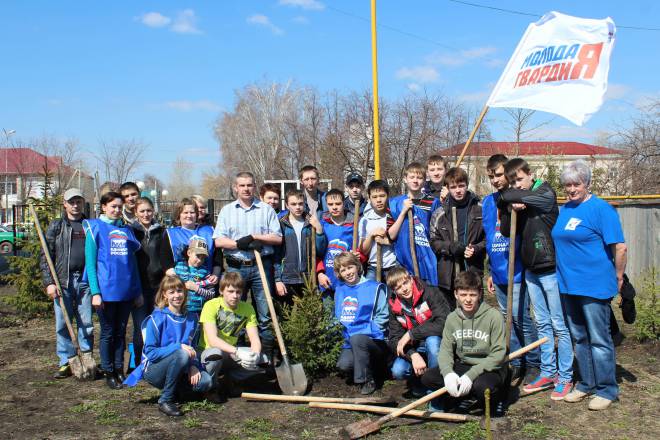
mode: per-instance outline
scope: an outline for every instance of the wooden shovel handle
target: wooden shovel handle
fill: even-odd
[[[512,210],[511,215],[508,264],[508,275],[506,315],[506,330],[505,337],[507,349],[508,350],[510,346],[510,339],[512,328],[512,307],[514,282],[515,264],[516,235],[517,231],[517,211]]]
[[[352,249],[353,251],[357,251],[358,239],[359,218],[360,212],[360,199],[355,201],[355,210],[353,222],[353,226]]]
[[[283,358],[287,358],[287,354],[278,319],[275,310],[268,282],[263,265],[262,259],[259,251],[254,250],[255,260],[256,260],[264,291],[272,321],[279,347]]]
[[[39,219],[35,209],[32,203],[28,204],[30,214],[33,216],[35,228],[40,241],[41,247],[43,252],[52,277],[55,283],[59,296],[60,307],[73,344],[78,354],[80,354],[80,349],[76,333],[74,330],[63,299],[63,291],[51,257]]]
[[[456,206],[452,206],[451,209],[452,220],[453,238],[454,241],[458,241],[458,237],[457,214],[457,210]],[[457,276],[460,271],[460,266],[458,262],[458,256],[454,255],[454,277]]]
[[[382,247],[380,243],[376,243],[376,281],[378,282],[382,282]]]
[[[316,230],[312,225],[311,228],[312,232],[311,237],[311,267],[309,273],[311,279],[312,287],[317,287],[316,270],[316,255],[317,251],[316,246]]]
[[[407,217],[408,215],[409,240],[410,251],[413,264],[414,274],[416,277],[420,277],[420,273],[417,258],[415,241],[414,220],[414,216],[413,212],[414,208],[413,206],[408,212]]]

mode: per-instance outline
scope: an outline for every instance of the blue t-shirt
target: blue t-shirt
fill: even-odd
[[[565,294],[585,296],[601,299],[610,299],[618,293],[616,272],[610,246],[612,244],[625,242],[622,228],[617,212],[606,202],[592,195],[590,199],[579,204],[568,202],[561,210],[552,232],[556,252],[557,274],[560,293]]]

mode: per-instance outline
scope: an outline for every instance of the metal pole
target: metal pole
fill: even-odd
[[[379,118],[378,95],[378,79],[377,56],[377,44],[376,21],[376,0],[371,0],[371,24],[372,46],[372,67],[373,89],[373,130],[374,152],[374,157],[375,179],[380,179],[380,156],[379,133]]]

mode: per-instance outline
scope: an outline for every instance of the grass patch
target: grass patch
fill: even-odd
[[[525,438],[540,439],[544,439],[548,437],[551,433],[551,429],[543,424],[541,423],[527,423],[521,428],[521,433],[527,437]]]
[[[202,426],[202,422],[201,419],[194,417],[187,417],[183,422],[183,426],[189,429],[191,429],[198,428]]]
[[[57,381],[53,380],[44,380],[46,381],[41,381],[31,382],[30,385],[34,387],[39,387],[39,388],[43,387],[47,387],[52,386],[57,384]]]
[[[118,424],[125,425],[135,423],[135,420],[123,417],[119,412],[112,408],[113,406],[121,403],[121,401],[116,399],[112,400],[105,400],[90,402],[84,402],[69,408],[69,411],[76,414],[93,414],[96,418],[96,423],[103,425],[113,425]]]
[[[201,401],[193,401],[185,403],[182,407],[182,411],[186,412],[194,410],[205,411],[219,411],[223,409],[222,405],[214,403],[205,399]]]
[[[485,430],[481,429],[478,422],[469,422],[462,425],[458,428],[444,434],[442,437],[443,440],[474,440],[482,438],[485,438]]]
[[[240,438],[255,440],[273,440],[277,438],[272,435],[272,433],[274,426],[271,420],[264,418],[256,418],[245,421],[242,431],[243,436]]]

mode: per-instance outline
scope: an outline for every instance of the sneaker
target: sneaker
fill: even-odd
[[[581,401],[585,399],[590,394],[585,392],[581,391],[574,387],[573,391],[570,392],[564,397],[563,401],[565,402],[572,403],[576,403]]]
[[[441,396],[440,398],[433,399],[428,403],[428,407],[427,408],[429,412],[434,412],[443,413],[445,412],[444,405],[444,400]]]
[[[373,394],[376,390],[377,387],[375,381],[372,379],[373,380],[369,380],[362,384],[360,391],[361,395],[368,395]]]
[[[69,364],[66,364],[58,368],[58,371],[52,376],[56,379],[64,379],[71,376],[72,374]]]
[[[505,402],[501,401],[496,401],[491,407],[491,417],[496,418],[500,418],[505,416],[506,410],[506,406]]]
[[[597,411],[606,409],[612,404],[612,400],[607,399],[599,396],[595,396],[589,401],[588,408],[590,410]]]
[[[559,381],[555,386],[553,391],[551,394],[551,399],[555,401],[560,401],[564,399],[570,392],[572,388],[572,383],[570,382],[564,383]]]
[[[552,378],[547,378],[539,375],[536,379],[523,387],[523,391],[527,394],[533,393],[545,390],[552,388],[555,384],[555,380]]]

